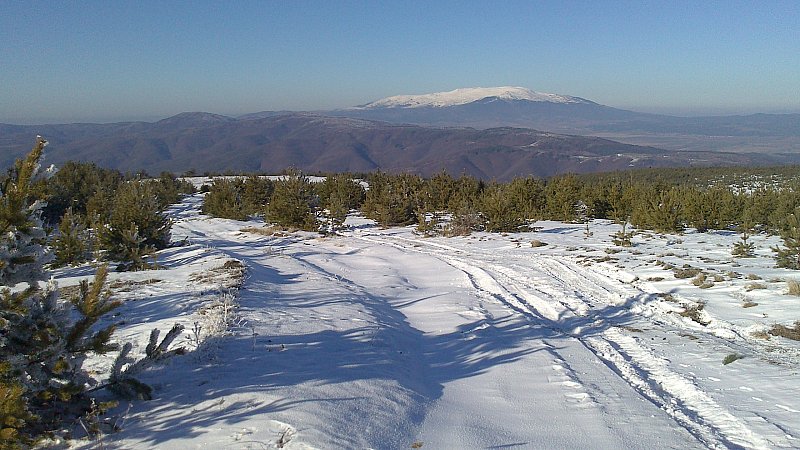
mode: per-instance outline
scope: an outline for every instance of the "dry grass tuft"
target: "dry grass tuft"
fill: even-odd
[[[762,283],[757,283],[753,282],[755,283],[750,283],[746,285],[745,285],[744,289],[748,292],[755,290],[767,289],[766,285]]]
[[[698,268],[688,267],[689,268],[675,269],[674,272],[674,277],[678,279],[685,279],[692,278],[699,275],[702,271]]]
[[[769,335],[782,337],[793,340],[800,341],[800,321],[796,321],[792,327],[788,327],[780,324],[776,324],[768,331]]]
[[[769,340],[771,339],[771,335],[767,332],[763,331],[755,331],[750,334],[752,337],[760,339]]]
[[[266,236],[282,237],[286,237],[290,236],[293,232],[301,231],[301,229],[292,227],[282,227],[275,225],[269,225],[271,226],[259,227],[248,227],[240,229],[241,232],[251,233]]]
[[[705,305],[701,303],[694,305],[686,306],[683,312],[679,313],[680,316],[689,318],[691,320],[703,326],[707,326],[710,322],[702,317],[702,312]]]
[[[796,296],[800,296],[800,281],[792,279],[791,279],[787,281],[787,290],[788,288],[787,294],[789,295]]]
[[[246,266],[241,262],[237,260],[228,260],[220,266],[201,272],[192,273],[189,277],[189,282],[200,283],[206,283],[218,285],[225,289],[238,289],[243,284],[246,273]]]
[[[80,292],[80,288],[79,285],[71,285],[69,286],[59,286],[59,289],[58,289],[60,297],[64,299],[70,299],[77,298]]]
[[[109,288],[115,291],[120,292],[125,292],[130,291],[136,287],[155,284],[160,282],[163,280],[152,278],[150,279],[136,281],[134,280],[119,280],[112,282],[109,286]]]

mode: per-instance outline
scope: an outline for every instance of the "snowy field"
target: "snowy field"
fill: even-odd
[[[359,216],[348,218],[349,229],[340,236],[324,237],[310,233],[267,235],[242,230],[263,223],[213,219],[198,213],[203,197],[197,195],[172,208],[173,241],[185,244],[159,252],[160,270],[111,274],[117,297],[126,301],[113,319],[121,323],[117,338],[136,342],[142,353],[152,327],[166,331],[178,322],[187,327],[177,343],[192,351],[150,369],[139,378],[154,387],[154,400],[120,404],[114,425],[121,430],[97,441],[76,443],[76,448],[243,449],[375,449],[800,448],[800,344],[768,333],[775,323],[790,326],[800,318],[800,297],[787,295],[787,282],[800,277],[800,273],[776,268],[769,248],[780,240],[756,235],[757,258],[735,259],[729,253],[738,236],[727,232],[663,235],[637,233],[630,248],[614,247],[609,236],[620,228],[603,220],[592,222],[587,237],[584,226],[542,221],[538,232],[505,235],[477,233],[467,237],[427,238],[415,235],[413,227],[381,229]],[[62,288],[92,274],[90,267],[56,271]],[[111,358],[91,361],[98,373],[106,372]],[[244,279],[233,260],[247,268]],[[533,248],[533,239],[548,244]]]

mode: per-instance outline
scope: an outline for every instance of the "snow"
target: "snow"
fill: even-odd
[[[505,86],[484,88],[480,87],[455,89],[451,91],[417,95],[401,95],[388,97],[357,108],[363,109],[378,108],[406,108],[429,107],[446,107],[466,104],[492,97],[504,100],[524,100],[538,102],[563,103],[593,103],[584,99],[563,95],[538,92],[522,87],[515,87]]]
[[[115,295],[124,300],[118,338],[137,341],[141,352],[153,326],[165,331],[178,321],[188,326],[182,343],[194,352],[150,369],[141,378],[155,388],[153,401],[125,403],[118,410],[120,431],[104,436],[100,442],[77,441],[76,448],[174,449],[197,448],[432,448],[798,448],[800,432],[798,367],[800,347],[797,342],[758,334],[778,322],[789,326],[800,317],[800,300],[785,294],[787,280],[800,277],[799,273],[775,268],[769,247],[780,243],[775,237],[755,236],[756,258],[733,259],[729,251],[738,237],[730,232],[688,233],[681,236],[638,233],[631,248],[613,247],[610,236],[620,228],[606,221],[591,221],[589,237],[582,225],[538,221],[539,232],[504,235],[483,233],[453,238],[416,236],[412,227],[381,229],[359,215],[350,216],[342,236],[324,237],[311,233],[267,235],[241,231],[263,223],[213,219],[199,213],[202,195],[194,195],[173,208],[173,240],[187,243],[161,252],[158,271],[112,274],[112,281],[127,287]],[[222,292],[236,292],[238,306],[226,332],[196,340],[190,331],[193,324],[207,325],[209,305],[219,304]],[[229,291],[224,279],[196,277],[231,260],[241,261],[249,271],[240,291]],[[689,279],[677,279],[667,265],[696,267],[719,277],[711,288],[701,289]],[[56,271],[62,287],[92,274],[90,267]],[[703,325],[679,313],[701,303]],[[101,374],[110,362],[99,358],[91,364]],[[766,289],[745,290],[759,276]],[[729,364],[721,363],[730,353],[744,357]],[[529,243],[535,238],[548,244],[534,249]]]

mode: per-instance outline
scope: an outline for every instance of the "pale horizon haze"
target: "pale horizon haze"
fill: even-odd
[[[202,111],[233,116],[265,110],[313,111],[350,107],[394,95],[438,92],[467,87],[519,86],[550,93],[577,96],[616,108],[677,115],[713,115],[800,112],[800,1],[667,1],[515,1],[493,2],[459,1],[248,1],[222,2],[100,1],[66,2],[5,0],[0,6],[0,123],[20,124],[156,120],[187,111]]]

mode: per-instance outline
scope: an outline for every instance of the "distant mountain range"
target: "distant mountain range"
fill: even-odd
[[[455,175],[466,173],[486,179],[504,179],[527,175],[546,176],[566,172],[588,172],[629,168],[692,165],[758,165],[800,162],[800,145],[800,114],[686,118],[639,113],[610,107],[577,97],[542,93],[515,87],[461,89],[435,94],[395,96],[352,108],[314,113],[261,112],[234,118],[210,113],[184,113],[153,123],[74,124],[29,126],[0,124],[0,165],[7,167],[30,148],[37,133],[49,138],[48,161],[58,164],[67,160],[93,161],[100,165],[127,171],[145,170],[153,174],[161,171],[274,172],[292,166],[308,171],[410,171],[428,175],[444,169]],[[650,140],[667,150],[589,136],[593,134],[619,136],[629,141]],[[747,152],[749,140],[761,145]],[[727,151],[730,142],[742,147]]]
[[[511,126],[577,134],[620,133],[672,134],[709,136],[800,137],[800,114],[757,114],[742,116],[681,117],[634,112],[602,105],[582,98],[563,95],[542,93],[519,87],[498,87],[494,88],[471,88],[431,94],[394,96],[356,107],[330,112],[335,115],[385,121],[440,126],[466,126],[480,128]]]

